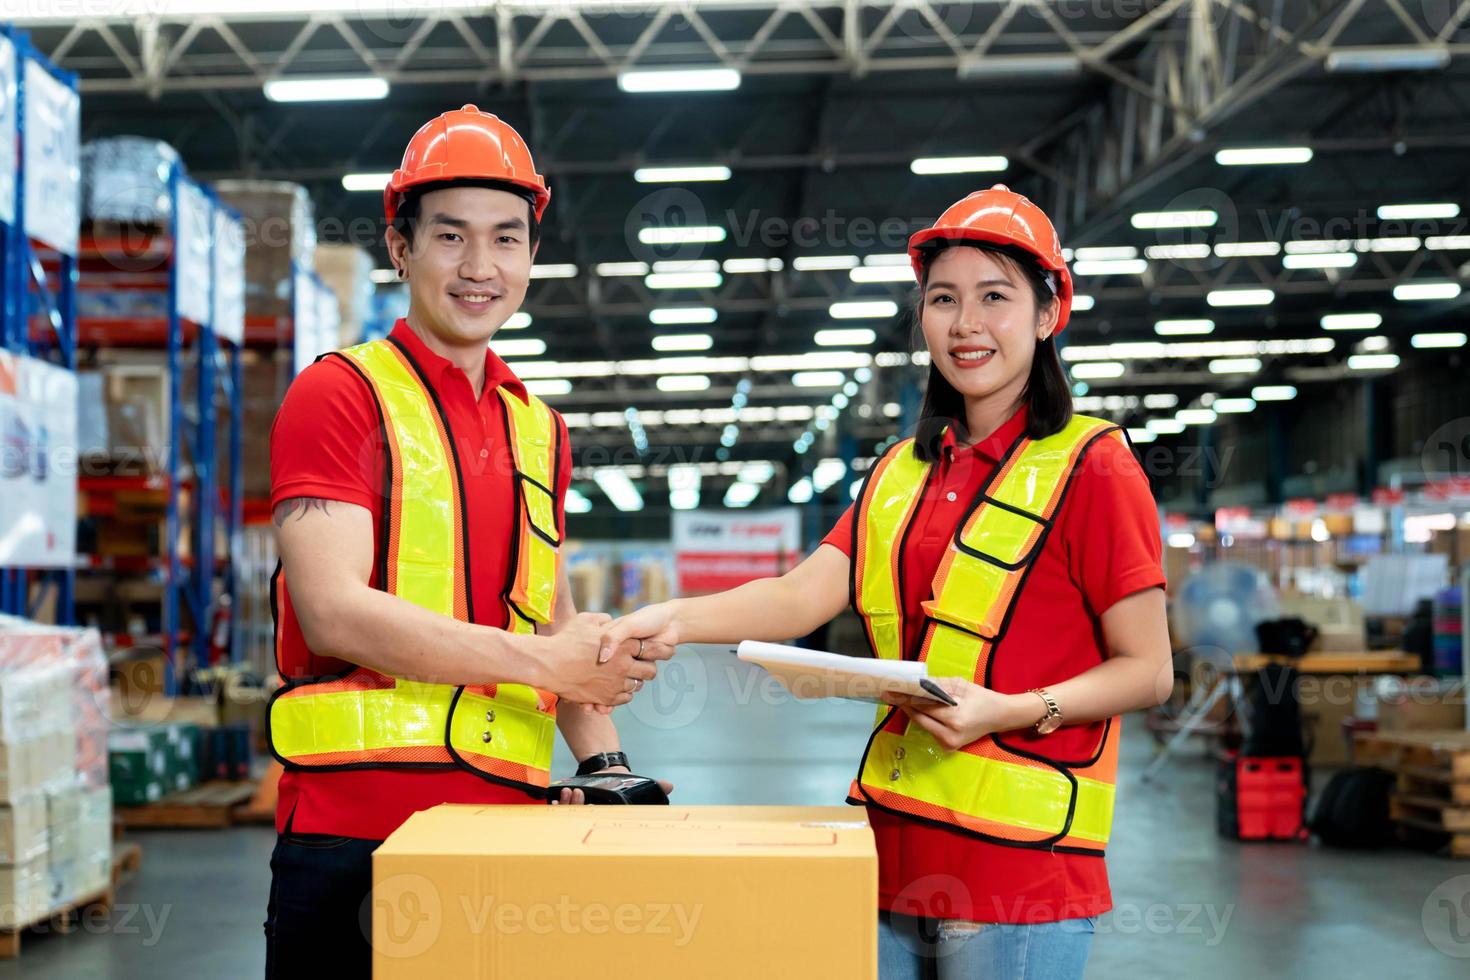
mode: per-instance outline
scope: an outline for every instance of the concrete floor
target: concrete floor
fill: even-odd
[[[1238,845],[1214,834],[1212,771],[1195,756],[1181,758],[1162,787],[1142,786],[1137,777],[1153,748],[1137,719],[1130,721],[1125,739],[1118,817],[1109,854],[1116,910],[1101,919],[1087,974],[1094,978],[1322,978],[1465,978],[1470,965],[1470,865],[1407,851],[1355,854],[1291,845]],[[847,702],[796,703],[764,675],[740,665],[725,649],[705,648],[683,652],[634,703],[617,714],[626,749],[641,772],[673,780],[680,803],[840,803],[872,716],[871,707]],[[72,937],[27,936],[20,960],[0,964],[0,979],[16,976],[59,978],[249,978],[263,970],[263,921],[273,835],[267,828],[223,831],[137,833],[144,850],[143,874],[121,892],[111,923],[89,923]]]

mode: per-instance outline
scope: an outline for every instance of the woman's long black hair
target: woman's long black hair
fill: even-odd
[[[1073,414],[1072,395],[1053,336],[1037,343],[1030,373],[1022,397],[1028,411],[1026,434],[1032,440],[1054,435],[1067,425]],[[931,361],[912,451],[920,461],[932,463],[938,459],[941,440],[946,427],[953,426],[962,443],[968,436],[964,399]],[[950,247],[972,247],[992,254],[1019,271],[1032,289],[1039,310],[1056,298],[1047,272],[1032,255],[1018,248],[984,242],[961,240],[941,243],[925,253],[919,285],[919,298],[915,313],[916,346],[923,344],[921,322],[924,292],[929,270],[938,254]]]

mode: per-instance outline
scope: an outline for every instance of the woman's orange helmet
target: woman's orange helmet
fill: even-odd
[[[400,168],[395,171],[384,190],[384,208],[387,221],[393,221],[405,191],[415,186],[467,179],[494,180],[524,188],[533,198],[536,218],[539,222],[551,198],[544,177],[537,172],[528,147],[515,129],[494,115],[483,112],[473,105],[465,105],[461,109],[444,113],[422,126],[411,139],[405,151]]]
[[[1009,190],[1005,185],[998,184],[988,189],[974,192],[945,210],[932,227],[915,233],[909,240],[908,251],[916,278],[922,281],[924,252],[952,241],[980,241],[1017,247],[1034,256],[1043,268],[1056,275],[1056,294],[1061,304],[1053,335],[1061,333],[1069,320],[1074,289],[1056,231],[1045,213],[1025,197]]]

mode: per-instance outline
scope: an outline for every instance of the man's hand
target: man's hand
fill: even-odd
[[[595,705],[615,706],[627,703],[635,692],[656,675],[656,666],[647,659],[637,659],[639,644],[634,640],[614,646],[611,655],[599,660],[604,644],[604,631],[612,617],[602,613],[580,613],[552,634],[539,638],[545,678],[541,686],[567,700]]]
[[[585,793],[580,789],[563,788],[558,799],[551,800],[551,804],[585,805]],[[594,775],[609,774],[631,774],[628,768],[621,766],[607,768],[594,773]],[[656,780],[666,795],[672,795],[673,789],[672,783],[664,780]]]
[[[672,657],[679,642],[676,601],[646,606],[615,621],[605,631],[601,655],[605,657],[612,651],[619,650],[630,641],[641,641],[639,658],[643,660],[666,660]]]

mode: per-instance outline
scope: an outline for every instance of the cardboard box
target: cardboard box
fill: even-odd
[[[42,917],[50,907],[48,869],[45,859],[41,858],[18,866],[0,866],[0,927],[12,928],[35,921]]]
[[[45,859],[48,848],[47,813],[45,795],[34,793],[29,796],[15,799],[10,804],[0,805],[0,865],[19,865],[38,858]]]
[[[0,801],[7,801],[28,794],[38,786],[39,765],[33,759],[40,750],[34,739],[20,742],[0,742]]]
[[[1280,616],[1284,618],[1296,617],[1318,628],[1318,635],[1308,652],[1362,652],[1367,650],[1365,618],[1361,605],[1347,598],[1325,598],[1289,593],[1284,593],[1279,600]]]
[[[1379,693],[1377,702],[1376,717],[1378,731],[1464,730],[1466,726],[1466,699],[1463,691],[1432,692],[1411,687],[1387,694]]]
[[[1374,681],[1372,677],[1338,674],[1301,674],[1298,688],[1307,735],[1311,742],[1310,762],[1314,765],[1346,765],[1349,761],[1349,748],[1343,725],[1345,719],[1356,715],[1358,700],[1367,696]]]
[[[375,261],[366,249],[350,244],[318,244],[315,254],[315,271],[336,296],[339,316],[338,346],[349,346],[362,340],[364,324],[370,314],[374,287],[371,276]]]
[[[373,855],[373,976],[378,980],[438,976],[466,980],[489,978],[637,976],[643,980],[679,980],[715,976],[876,978],[877,870],[873,836],[862,811],[851,807],[580,807],[444,805],[412,815]]]

